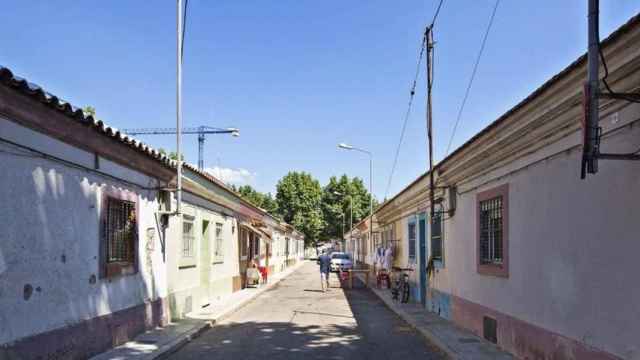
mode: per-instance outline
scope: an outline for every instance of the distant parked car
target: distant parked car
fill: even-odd
[[[342,252],[333,252],[331,255],[331,271],[336,272],[349,270],[353,269],[353,264],[349,254]]]

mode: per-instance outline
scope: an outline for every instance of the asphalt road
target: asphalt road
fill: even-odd
[[[173,354],[168,358],[175,360],[200,359],[362,359],[372,360],[383,359],[445,359],[444,355],[428,344],[421,335],[393,313],[370,291],[361,287],[351,290],[341,289],[337,278],[332,273],[331,287],[327,293],[321,293],[318,268],[315,263],[309,262],[248,305],[211,329]]]

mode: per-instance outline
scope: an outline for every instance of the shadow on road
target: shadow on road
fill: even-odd
[[[305,268],[300,272],[291,277],[278,288],[270,290],[260,299],[241,311],[225,322],[219,324],[171,356],[173,360],[208,359],[259,359],[263,360],[292,359],[374,360],[383,359],[445,359],[444,355],[428,344],[422,336],[386,307],[381,300],[361,283],[354,289],[339,288],[336,281],[327,293],[312,289],[312,276],[315,281],[315,268]]]
[[[174,359],[260,359],[268,356],[269,359],[294,359],[299,358],[324,359],[343,359],[360,358],[352,353],[362,347],[362,340],[356,327],[345,325],[297,325],[292,323],[272,322],[247,322],[225,324],[216,326],[214,330],[195,340],[188,347],[188,351],[179,351],[180,356]]]

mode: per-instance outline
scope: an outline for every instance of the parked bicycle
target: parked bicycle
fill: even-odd
[[[408,303],[410,296],[410,289],[409,276],[407,272],[414,271],[410,268],[405,268],[393,267],[392,271],[394,275],[394,285],[392,289],[392,299],[395,301],[401,301],[401,303]]]

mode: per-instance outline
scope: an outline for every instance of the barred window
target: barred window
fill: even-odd
[[[433,259],[442,260],[443,246],[442,221],[442,211],[437,211],[432,215],[431,234],[431,254]]]
[[[214,256],[216,261],[222,262],[223,260],[224,255],[223,250],[223,224],[220,223],[216,223],[215,238],[215,245]]]
[[[416,223],[415,221],[411,221],[408,225],[408,255],[410,260],[415,260],[416,258],[416,237],[417,239]]]
[[[137,231],[136,206],[135,201],[122,200],[116,197],[105,195],[103,199],[103,208],[101,230],[102,238],[100,256],[100,278],[131,274],[136,272],[137,245],[138,235]]]
[[[182,252],[182,256],[191,258],[195,256],[195,240],[194,217],[185,215],[183,217],[183,232],[182,245],[183,243]]]
[[[501,264],[503,261],[503,197],[500,196],[479,202],[479,236],[480,264]]]
[[[133,263],[135,254],[136,230],[135,202],[121,200],[109,197],[107,200],[107,208],[105,232],[105,236],[107,240],[107,262],[126,262]]]

